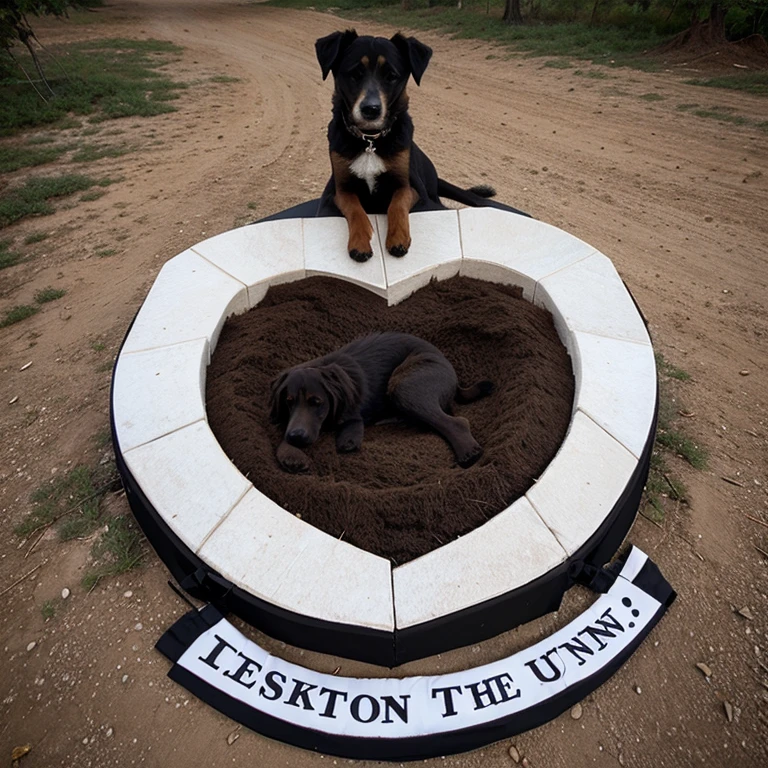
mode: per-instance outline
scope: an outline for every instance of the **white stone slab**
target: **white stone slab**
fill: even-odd
[[[287,512],[257,490],[252,489],[232,511],[201,548],[199,554],[207,563],[248,592],[288,610],[320,619],[391,631],[394,625],[390,566],[388,561],[339,541]]]
[[[375,217],[369,216],[374,229],[371,242],[373,255],[368,261],[360,263],[350,258],[347,247],[349,233],[348,224],[343,217],[321,217],[304,220],[305,256],[306,276],[321,275],[336,277],[366,288],[382,297],[386,297],[386,283],[382,255]]]
[[[166,346],[205,337],[213,350],[224,322],[229,315],[242,312],[249,308],[246,286],[225,273],[190,249],[167,261],[162,268],[136,318],[122,349],[124,353]]]
[[[251,486],[223,452],[206,422],[200,421],[122,454],[129,469],[151,504],[173,531],[191,551],[196,551]]]
[[[601,253],[594,254],[545,278],[538,283],[535,290],[534,303],[547,309],[552,313],[560,333],[563,323],[570,332],[579,331],[651,345],[650,340],[644,324],[630,295],[610,260]],[[572,340],[563,339],[571,353]]]
[[[439,280],[446,279],[459,273],[462,255],[458,221],[458,212],[454,210],[410,213],[410,227],[412,243],[407,254],[402,257],[394,257],[387,253],[385,246],[388,228],[386,215],[377,215],[381,247],[384,257],[384,265],[387,282],[387,299],[390,306],[398,303],[428,283],[433,277]]]
[[[517,588],[543,575],[564,561],[567,554],[524,497],[479,528],[456,540],[413,561],[393,569],[396,624],[400,629],[412,626],[473,606]]]
[[[228,231],[197,244],[191,249],[247,286],[249,307],[256,306],[264,297],[269,286],[301,279],[304,275],[303,219],[288,219],[253,224]]]
[[[579,410],[574,416],[564,443],[541,477],[525,495],[570,557],[584,544],[603,522],[625,489],[638,462],[630,452],[603,429]]]
[[[649,345],[577,332],[573,334],[578,364],[573,364],[576,372],[576,389],[573,408],[581,410],[639,458],[644,447],[654,420],[656,396],[656,369],[653,351]]]
[[[522,286],[524,298],[532,302],[536,283],[543,278],[596,252],[594,247],[555,227],[528,217],[491,208],[466,208],[458,211],[464,259],[461,275]]]
[[[114,419],[120,448],[124,452],[185,426],[205,418],[205,373],[209,358],[207,338],[141,352],[121,354],[114,375]]]

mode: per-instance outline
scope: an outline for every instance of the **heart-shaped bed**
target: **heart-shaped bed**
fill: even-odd
[[[609,259],[589,245],[556,228],[516,214],[489,208],[412,213],[413,247],[404,259],[382,255],[387,217],[374,216],[374,258],[363,265],[350,260],[345,251],[346,221],[335,218],[297,218],[257,223],[209,239],[175,257],[163,267],[124,342],[113,378],[112,415],[116,456],[133,511],[153,545],[185,590],[232,610],[267,633],[301,646],[389,666],[481,640],[557,608],[564,592],[590,564],[601,565],[614,554],[634,519],[649,463],[657,402],[654,354],[643,320]],[[270,286],[321,274],[352,282],[396,304],[431,281],[459,275],[521,288],[523,298],[551,312],[557,332],[571,359],[576,387],[566,436],[552,460],[525,494],[481,526],[425,555],[398,565],[307,524],[260,492],[233,464],[208,426],[205,401],[207,367],[226,318],[259,305]]]

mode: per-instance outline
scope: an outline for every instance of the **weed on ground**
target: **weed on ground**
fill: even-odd
[[[182,49],[169,42],[150,40],[103,39],[76,43],[50,49],[51,54],[61,66],[49,65],[48,77],[52,92],[44,102],[20,72],[12,72],[0,81],[0,102],[4,105],[0,115],[0,135],[12,135],[24,129],[46,125],[80,125],[71,116],[87,116],[92,124],[103,120],[121,117],[158,115],[175,109],[169,102],[178,97],[178,91],[187,87],[185,83],[174,81],[162,72],[163,67],[176,59]],[[21,63],[28,71],[32,64],[21,57]]]
[[[65,174],[56,176],[29,178],[23,183],[7,189],[0,197],[0,229],[26,216],[33,215],[50,215],[56,210],[50,201],[55,198],[63,197],[98,186],[106,186],[114,182],[110,179],[97,179],[83,174]]]
[[[22,255],[15,251],[11,250],[12,240],[8,239],[0,240],[0,270],[4,269],[19,263],[22,259]]]

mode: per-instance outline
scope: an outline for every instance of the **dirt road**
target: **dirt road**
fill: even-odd
[[[611,257],[648,318],[657,350],[693,377],[677,389],[688,432],[710,452],[708,470],[696,472],[677,461],[672,470],[688,484],[691,505],[672,506],[660,527],[639,517],[630,539],[648,551],[680,594],[676,605],[630,662],[587,700],[580,721],[564,715],[545,727],[467,755],[433,761],[443,766],[512,766],[508,750],[513,742],[533,767],[766,765],[768,572],[768,529],[745,516],[768,521],[768,384],[768,134],[755,125],[768,120],[765,98],[685,85],[685,71],[654,73],[583,66],[577,71],[544,67],[542,60],[511,56],[489,45],[423,34],[435,53],[420,88],[411,87],[411,105],[419,142],[446,178],[458,184],[493,182],[501,199],[586,240]],[[29,302],[36,289],[50,285],[67,289],[66,297],[25,322],[1,330],[0,429],[0,504],[4,545],[0,549],[0,593],[37,565],[34,574],[5,592],[0,642],[0,756],[21,744],[33,745],[22,766],[315,766],[348,762],[310,754],[245,731],[229,746],[234,725],[166,679],[167,664],[152,645],[185,607],[166,586],[167,572],[151,552],[142,568],[86,592],[79,586],[92,541],[57,542],[51,532],[32,551],[11,532],[30,507],[29,495],[39,484],[81,462],[96,463],[104,452],[93,439],[108,427],[108,363],[162,262],[204,238],[318,195],[329,172],[325,135],[331,92],[314,59],[313,40],[348,23],[331,15],[281,10],[227,0],[116,0],[89,25],[45,23],[37,31],[47,43],[91,37],[160,38],[185,47],[170,73],[195,85],[184,93],[173,115],[119,121],[127,140],[142,143],[142,151],[93,163],[93,168],[123,179],[104,196],[43,219],[26,219],[3,232],[18,241],[42,229],[51,234],[31,261],[0,272],[0,310]],[[408,674],[473,666],[523,648],[552,618],[486,643],[409,665],[397,673]],[[261,638],[275,652],[318,668],[365,675],[365,665],[298,651]],[[742,125],[694,115],[692,105],[726,107],[749,121]],[[57,615],[45,620],[40,606],[56,600]],[[109,498],[110,509],[126,511],[124,498]],[[709,680],[695,667],[697,661],[710,665]],[[239,79],[213,85],[214,74]],[[390,35],[394,30],[372,26],[365,31]],[[751,620],[735,612],[748,606]]]

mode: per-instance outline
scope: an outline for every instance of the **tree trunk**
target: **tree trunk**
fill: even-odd
[[[506,0],[505,9],[503,17],[503,21],[508,24],[523,24],[523,19],[520,4],[520,0]]]
[[[39,76],[42,81],[51,95],[55,95],[45,76],[37,56],[32,45],[31,44],[30,39],[32,36],[28,29],[18,26],[17,30],[20,41],[25,45],[29,52]]]

